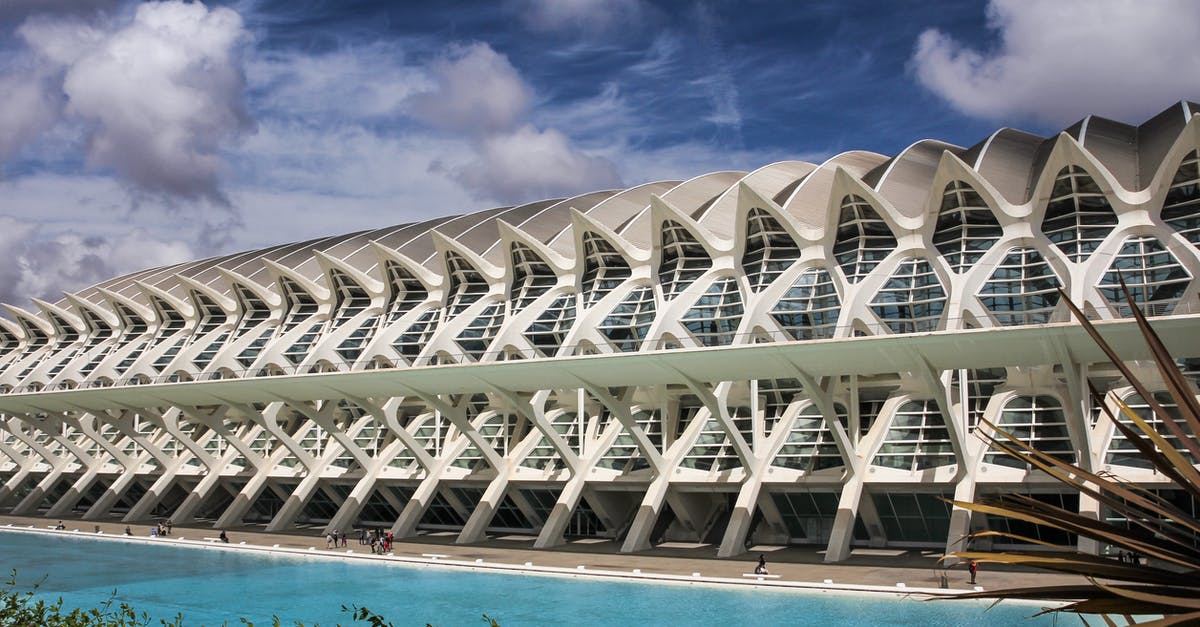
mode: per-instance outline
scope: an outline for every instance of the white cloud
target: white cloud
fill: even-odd
[[[61,89],[67,100],[65,115],[89,124],[87,157],[92,166],[111,169],[141,190],[186,198],[203,198],[224,203],[218,181],[222,165],[219,152],[223,145],[252,127],[243,105],[244,82],[237,48],[247,34],[237,13],[226,8],[207,9],[203,4],[172,1],[139,5],[130,23],[110,30],[72,20],[38,18],[27,21],[18,31],[28,46],[49,63],[61,67],[63,78]]]
[[[473,133],[490,133],[512,128],[529,109],[532,92],[505,55],[498,53],[486,44],[476,43],[471,45],[451,47],[446,55],[433,62],[429,68],[429,75],[436,88],[411,96],[409,104],[412,113],[419,119],[440,129]]]
[[[490,136],[481,143],[479,158],[456,172],[456,178],[482,198],[494,198],[508,204],[620,186],[620,179],[612,162],[602,157],[589,156],[572,147],[568,137],[554,129],[539,130],[527,125],[509,133]]]
[[[524,0],[516,4],[517,10],[528,27],[537,31],[566,31],[576,33],[602,33],[617,25],[636,22],[644,12],[640,0]]]
[[[32,296],[54,301],[58,299],[62,291],[75,291],[104,280],[140,269],[183,262],[195,257],[195,251],[184,241],[156,238],[141,230],[130,230],[112,237],[83,235],[75,231],[51,233],[42,225],[7,216],[0,216],[0,253],[7,262],[0,267],[0,301],[21,306]]]
[[[1000,41],[995,50],[982,51],[955,40],[952,36],[937,29],[926,30],[919,38],[912,61],[918,78],[925,86],[968,115],[992,119],[1027,115],[1055,124],[1066,124],[1091,112],[1135,124],[1180,99],[1200,98],[1200,4],[1187,0],[1163,0],[1151,3],[1116,0],[1103,2],[1087,0],[1028,2],[1021,0],[991,0],[988,9],[989,26],[999,32]]]
[[[539,128],[523,119],[529,115],[534,93],[507,58],[482,42],[466,46],[455,46],[427,68],[434,88],[409,98],[409,111],[418,119],[437,129],[463,134],[475,156],[468,161],[440,156],[431,162],[430,173],[437,175],[448,174],[477,199],[517,203],[620,185],[615,166],[607,159],[586,154],[576,147],[565,133],[555,128]]]
[[[302,116],[308,119],[336,116],[341,120],[356,122],[366,119],[394,117],[414,94],[433,90],[437,87],[422,68],[404,64],[404,51],[400,45],[376,42],[346,46],[332,51],[313,54],[298,54],[294,51],[261,53],[247,63],[247,76],[257,107],[273,116]]]
[[[35,74],[26,76],[0,76],[0,94],[4,94],[4,102],[0,109],[0,162],[2,162],[54,124],[58,117],[62,104],[61,96],[57,94],[48,78]]]

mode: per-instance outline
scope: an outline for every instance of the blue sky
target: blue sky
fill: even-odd
[[[1136,124],[1180,99],[1200,100],[1200,3],[1003,0],[984,2],[654,2],[650,0],[503,0],[485,3],[247,0],[203,4],[114,0],[0,0],[0,253],[13,261],[0,266],[0,301],[19,303],[32,296],[51,297],[132,270],[262,246],[655,180],[682,179],[722,169],[750,170],[785,158],[819,161],[846,150],[863,149],[891,155],[923,137],[969,146],[1003,125],[1050,135],[1091,112]]]

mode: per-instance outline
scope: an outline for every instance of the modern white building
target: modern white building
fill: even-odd
[[[122,276],[0,318],[0,511],[57,518],[210,521],[216,528],[258,522],[275,531],[303,523],[340,528],[388,526],[401,536],[451,529],[464,544],[493,533],[529,534],[541,548],[585,537],[617,539],[621,551],[639,551],[665,539],[712,544],[726,557],[755,542],[814,544],[838,561],[855,545],[952,548],[969,529],[1009,528],[1028,536],[1072,541],[1060,533],[954,509],[943,500],[1000,492],[1030,493],[1098,517],[1108,513],[1024,465],[990,452],[974,432],[984,417],[1078,464],[1154,486],[1162,481],[1114,431],[1088,396],[1088,383],[1143,410],[1145,405],[1074,322],[1056,290],[1062,287],[1131,361],[1148,355],[1115,285],[1122,276],[1193,378],[1200,358],[1200,166],[1200,107],[1184,101],[1136,127],[1091,116],[1049,139],[1003,128],[969,149],[924,139],[892,158],[868,152],[844,152],[823,163],[779,162],[751,172],[720,172],[274,247]]]

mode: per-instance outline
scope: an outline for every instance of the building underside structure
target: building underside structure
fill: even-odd
[[[751,172],[721,172],[251,251],[123,276],[0,318],[0,507],[14,514],[93,519],[204,521],[218,527],[260,522],[270,531],[315,524],[338,529],[388,526],[400,536],[451,529],[464,544],[492,533],[529,534],[541,549],[582,537],[618,539],[622,551],[638,551],[665,540],[711,543],[726,557],[760,542],[819,545],[834,562],[858,545],[951,548],[970,529],[996,528],[1047,541],[1076,542],[1064,533],[954,509],[944,501],[1006,491],[1032,494],[1094,517],[1110,513],[1017,460],[996,455],[974,433],[985,418],[1057,456],[1149,486],[1166,486],[1088,397],[1089,383],[1146,414],[1146,405],[1070,317],[1057,290],[1062,287],[1150,383],[1158,380],[1117,286],[1122,277],[1194,382],[1200,374],[1200,304],[1194,278],[1200,274],[1200,108],[1185,101],[1137,127],[1091,116],[1049,139],[1004,128],[969,149],[926,139],[891,158],[868,152],[842,153],[821,164],[782,161]]]

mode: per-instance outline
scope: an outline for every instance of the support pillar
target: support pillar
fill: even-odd
[[[972,530],[971,525],[972,512],[955,505],[951,511],[951,515],[945,553],[948,555],[952,553],[965,551],[969,549],[966,537]],[[969,502],[974,501],[976,482],[973,476],[968,475],[962,478],[955,487],[954,501]],[[947,558],[943,565],[947,567],[952,566],[960,561],[955,558]]]
[[[631,553],[651,548],[650,537],[663,506],[666,501],[666,496],[669,489],[669,476],[663,475],[656,478],[650,485],[636,513],[620,552],[625,553]]]
[[[217,473],[211,472],[202,478],[181,504],[171,513],[170,518],[175,524],[183,524],[193,522],[196,512],[203,503],[219,486],[221,476]]]
[[[416,529],[425,512],[435,496],[440,483],[440,472],[426,477],[418,486],[404,508],[391,530],[396,537],[413,537],[416,533]]]
[[[72,511],[74,507],[82,498],[88,489],[96,479],[99,473],[99,467],[97,466],[87,470],[56,503],[51,506],[46,515],[48,517],[61,517],[65,514]]]
[[[844,560],[849,557],[856,519],[863,494],[864,483],[861,477],[852,476],[843,487],[840,499],[824,561],[829,562],[836,562]]]
[[[65,472],[65,468],[60,467],[53,470],[49,473],[11,510],[10,514],[20,516],[28,515],[35,511],[47,492],[57,483]]]
[[[310,471],[301,481],[295,490],[288,497],[279,511],[266,526],[265,531],[274,532],[289,528],[302,511],[306,504],[319,487],[321,477],[318,473]]]
[[[30,475],[32,472],[33,464],[25,464],[2,486],[0,486],[0,506],[3,506],[8,499],[15,493]]]
[[[380,470],[384,465],[380,465],[358,481],[325,528],[326,533],[336,530],[341,530],[352,526],[364,507],[366,502],[374,490]]]
[[[104,517],[117,502],[120,497],[135,480],[137,476],[134,472],[127,471],[118,476],[114,481],[88,510],[83,515],[83,520],[95,520]]]
[[[498,468],[499,475],[491,481],[455,541],[456,544],[470,544],[485,539],[486,529],[490,524],[498,507],[504,498],[509,482],[508,467]]]
[[[214,525],[214,529],[239,525],[250,508],[266,488],[269,477],[266,471],[255,473],[220,516]],[[181,507],[172,516],[177,522],[181,519],[180,512],[189,505],[195,495],[205,489],[203,496],[197,499],[187,510],[187,517],[183,520],[191,520],[195,510],[217,485],[219,476],[210,481],[214,474],[205,477]]]
[[[129,512],[123,517],[122,522],[130,523],[149,518],[150,514],[166,494],[176,479],[176,473],[168,473],[160,476],[140,499],[131,507]]]
[[[570,522],[572,514],[579,503],[586,485],[586,479],[581,475],[577,475],[567,482],[547,518],[534,544],[535,549],[551,548],[563,544],[565,531]]]
[[[756,475],[752,475],[745,481],[740,490],[731,515],[717,555],[718,558],[725,558],[743,554],[746,550],[746,539],[748,535],[762,486],[762,479]]]
[[[1094,498],[1088,495],[1080,493],[1080,497],[1079,514],[1093,520],[1098,520],[1100,517],[1100,503]],[[1093,555],[1099,555],[1101,548],[1100,543],[1094,539],[1078,536],[1078,550],[1082,553]]]

